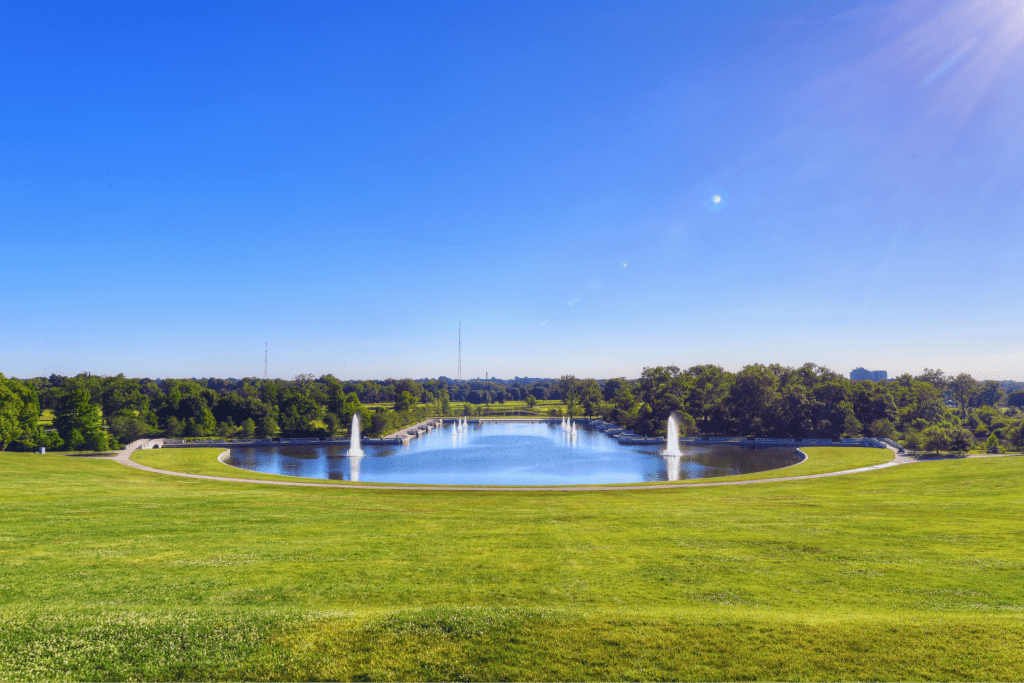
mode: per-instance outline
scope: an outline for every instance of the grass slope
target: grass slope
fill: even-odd
[[[1024,590],[1021,542],[1024,537],[1024,457],[944,460],[827,479],[722,488],[599,492],[445,492],[302,489],[175,478],[128,469],[109,461],[4,453],[0,463],[0,680],[241,679],[759,679],[1018,680],[1024,677]]]
[[[251,472],[227,466],[216,459],[225,450],[221,448],[185,448],[181,449],[160,449],[136,451],[131,457],[135,461],[153,468],[178,472],[244,479],[254,479],[324,483],[324,480]],[[892,460],[892,452],[886,449],[834,447],[803,448],[808,455],[807,459],[796,465],[778,470],[734,476],[692,480],[687,483],[764,479],[825,473],[859,468],[883,463]],[[372,482],[339,482],[334,483],[357,486],[371,484]],[[652,482],[636,486],[664,483]]]

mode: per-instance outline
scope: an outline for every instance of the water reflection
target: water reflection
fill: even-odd
[[[576,432],[558,422],[461,424],[449,423],[404,446],[363,446],[363,456],[352,457],[346,446],[336,444],[254,447],[233,449],[229,464],[256,471],[322,479],[373,482],[482,485],[556,485],[672,481],[757,472],[796,463],[800,458],[789,449],[750,450],[734,446],[683,446],[680,456],[661,456],[661,446],[625,446],[584,424],[575,424]]]
[[[663,456],[666,469],[666,477],[667,481],[677,481],[680,479],[681,469],[681,456],[673,455]]]
[[[362,461],[365,455],[348,456],[350,468],[350,480],[354,482],[360,481],[360,470]]]

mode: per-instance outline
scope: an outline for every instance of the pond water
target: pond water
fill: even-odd
[[[348,457],[348,446],[307,444],[232,448],[228,464],[259,472],[330,480],[443,485],[562,485],[652,482],[682,480],[760,472],[794,464],[803,458],[792,449],[750,449],[730,445],[681,446],[682,457],[662,457],[659,446],[624,446],[600,432],[580,423],[577,436],[568,436],[558,423],[538,422],[498,423],[469,424],[462,432],[449,425],[413,440],[408,446],[363,446],[364,457]]]

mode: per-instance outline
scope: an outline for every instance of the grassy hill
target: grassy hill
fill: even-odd
[[[1024,458],[959,459],[917,464],[827,479],[718,488],[600,492],[441,492],[310,489],[183,479],[131,470],[109,461],[4,453],[0,460],[0,680],[237,679],[693,679],[972,679],[1024,679],[1023,515]]]

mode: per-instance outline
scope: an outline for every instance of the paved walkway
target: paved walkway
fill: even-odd
[[[734,481],[692,483],[638,484],[624,485],[620,484],[584,486],[524,486],[518,487],[484,486],[417,486],[397,484],[342,484],[252,479],[193,474],[158,469],[146,466],[134,461],[130,457],[134,451],[120,451],[116,456],[96,459],[107,459],[135,469],[172,476],[225,482],[265,484],[269,485],[360,490],[459,491],[482,491],[559,492],[693,488],[746,485],[825,478],[872,471],[923,461],[917,458],[896,453],[893,448],[894,459],[886,463],[848,470],[808,475]],[[1012,456],[1016,454],[971,455],[965,457],[976,458]],[[924,460],[946,459],[958,456],[937,457]]]

